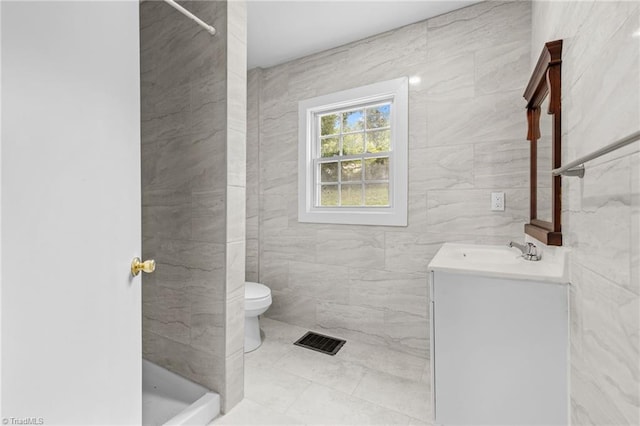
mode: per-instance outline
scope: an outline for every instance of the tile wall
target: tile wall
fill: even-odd
[[[528,79],[531,54],[531,2],[486,2],[267,69],[256,69],[249,71],[247,149],[247,279],[263,282],[272,289],[273,304],[265,316],[300,326],[323,330],[331,334],[378,344],[424,359],[429,357],[427,264],[443,242],[504,243],[523,239],[523,224],[528,220],[528,150],[523,92]],[[304,99],[403,76],[420,76],[421,82],[410,87],[409,146],[409,226],[398,227],[304,224],[297,221],[298,102]],[[491,191],[506,192],[506,211],[489,211]]]
[[[243,373],[245,238],[246,25],[246,6],[244,1],[180,2],[186,8],[218,29],[214,37],[163,2],[141,1],[142,171],[143,257],[157,260],[156,272],[143,278],[143,357],[220,393],[224,412],[241,400],[243,395]]]
[[[571,326],[571,423],[583,425],[638,425],[640,419],[640,143],[636,142],[625,149],[612,153],[586,164],[585,179],[563,178],[563,234],[566,246],[572,249],[570,308]],[[563,162],[568,162],[640,129],[640,34],[635,35],[640,29],[640,2],[541,2],[535,1],[532,10],[532,68],[545,42],[563,38],[563,106]]]

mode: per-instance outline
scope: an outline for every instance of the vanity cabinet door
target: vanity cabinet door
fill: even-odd
[[[436,423],[445,425],[464,424],[567,424],[567,287],[562,285],[455,274],[436,271],[433,276],[432,296],[433,300],[432,327],[434,344],[434,391]]]

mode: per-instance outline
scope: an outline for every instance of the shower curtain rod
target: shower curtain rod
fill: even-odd
[[[174,0],[163,0],[167,3],[186,16],[194,21],[199,25],[204,28],[212,35],[216,35],[216,30],[213,26],[209,25],[203,21],[186,9],[180,5]]]

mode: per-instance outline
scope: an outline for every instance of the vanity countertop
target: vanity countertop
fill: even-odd
[[[529,261],[522,258],[520,250],[507,246],[445,243],[433,258],[428,267],[429,271],[444,271],[463,274],[469,274],[494,277],[554,283],[568,283],[568,262],[566,249],[555,247],[544,251],[540,261]]]

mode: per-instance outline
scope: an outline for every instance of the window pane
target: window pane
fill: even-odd
[[[343,182],[348,181],[362,181],[362,160],[355,160],[353,161],[345,161],[341,162],[341,179]]]
[[[343,184],[341,187],[341,206],[358,206],[362,205],[362,184]]]
[[[338,206],[338,185],[321,185],[320,202],[320,206]]]
[[[339,155],[340,153],[339,137],[330,137],[328,138],[323,138],[321,141],[321,157],[331,157]]]
[[[343,136],[343,155],[363,154],[364,150],[364,133],[357,133],[355,134],[349,134]]]
[[[362,130],[364,129],[364,114],[363,110],[357,110],[355,111],[344,112],[342,115],[343,117],[343,121],[342,125],[343,127],[342,131],[343,133]]]
[[[366,109],[367,121],[366,119],[367,129],[372,129],[384,127],[388,127],[390,124],[390,104],[386,104],[371,108]]]
[[[321,136],[336,134],[340,133],[340,114],[333,114],[325,115],[321,117]]]
[[[389,180],[389,157],[382,157],[380,158],[374,158],[365,160],[365,180]]]
[[[372,131],[366,133],[367,147],[367,152],[371,153],[386,152],[390,151],[390,130],[382,130],[380,131]]]
[[[369,184],[365,186],[365,205],[370,206],[389,206],[389,195],[388,184]]]
[[[338,182],[338,162],[332,162],[330,163],[320,163],[321,178],[321,182]]]

